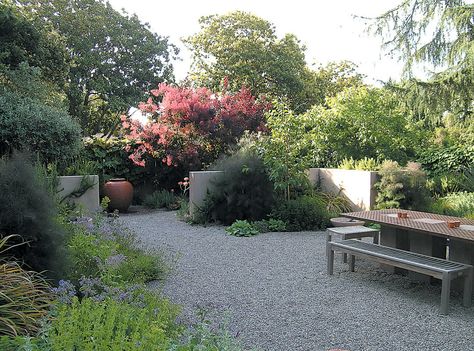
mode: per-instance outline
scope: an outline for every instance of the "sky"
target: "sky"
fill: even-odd
[[[381,48],[381,38],[367,33],[365,21],[354,16],[372,17],[380,14],[396,5],[401,0],[385,0],[381,1],[367,0],[293,0],[287,1],[249,0],[199,0],[195,1],[183,0],[179,1],[173,0],[162,1],[152,0],[108,0],[117,11],[123,8],[128,12],[137,14],[141,21],[149,23],[152,30],[160,35],[169,37],[170,42],[180,47],[180,61],[174,62],[175,77],[179,80],[184,79],[190,67],[191,61],[190,53],[182,44],[181,39],[197,33],[200,28],[198,21],[199,17],[214,14],[224,14],[236,10],[250,12],[274,24],[280,38],[286,33],[292,33],[307,47],[306,60],[308,64],[318,66],[333,61],[350,60],[359,66],[358,72],[367,76],[366,83],[377,84],[381,81],[386,81],[391,78],[396,80],[400,78],[403,64],[391,58]]]

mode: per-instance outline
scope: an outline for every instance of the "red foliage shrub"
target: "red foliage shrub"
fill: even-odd
[[[199,169],[203,164],[211,162],[233,145],[245,131],[265,131],[264,114],[271,106],[264,98],[259,101],[245,87],[235,94],[223,93],[218,95],[205,88],[198,89],[174,87],[161,83],[157,89],[151,90],[151,95],[147,102],[141,102],[138,106],[142,113],[149,116],[149,121],[144,125],[137,121],[122,116],[122,125],[128,138],[134,141],[133,152],[130,157],[134,163],[140,166],[144,166],[146,157],[150,156],[156,159],[160,159],[168,166],[182,166],[186,169]],[[161,102],[154,101],[161,98]]]

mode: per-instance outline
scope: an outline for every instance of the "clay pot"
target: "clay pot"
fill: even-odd
[[[452,221],[447,221],[447,224],[449,228],[456,228],[460,227],[460,221],[450,220]]]
[[[126,212],[131,203],[133,198],[133,188],[132,184],[123,178],[114,178],[105,183],[104,188],[104,195],[110,199],[109,207],[108,205],[109,210],[117,210],[120,212]]]

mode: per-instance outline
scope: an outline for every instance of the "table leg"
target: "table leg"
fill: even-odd
[[[428,256],[432,256],[433,250],[433,243],[431,235],[423,234],[415,232],[410,232],[409,243],[409,250],[414,252],[423,254]],[[428,283],[431,281],[431,277],[420,273],[410,271],[408,274],[409,277],[414,280]]]
[[[474,266],[474,244],[470,244],[463,241],[456,240],[450,239],[449,246],[449,260],[457,262],[466,263]],[[461,279],[457,279],[453,281],[453,289],[460,291],[463,289],[463,283]]]
[[[408,232],[404,230],[386,226],[381,226],[380,237],[380,245],[385,246],[393,247],[405,250],[409,250],[409,237]],[[395,273],[404,275],[408,272],[404,269],[394,267],[381,264],[381,268],[390,273]]]

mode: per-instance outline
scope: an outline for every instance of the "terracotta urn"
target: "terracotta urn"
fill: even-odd
[[[120,212],[126,212],[131,203],[133,198],[133,188],[132,184],[123,178],[114,178],[106,182],[104,186],[104,195],[110,199],[109,207],[108,205],[109,210],[117,210]]]

